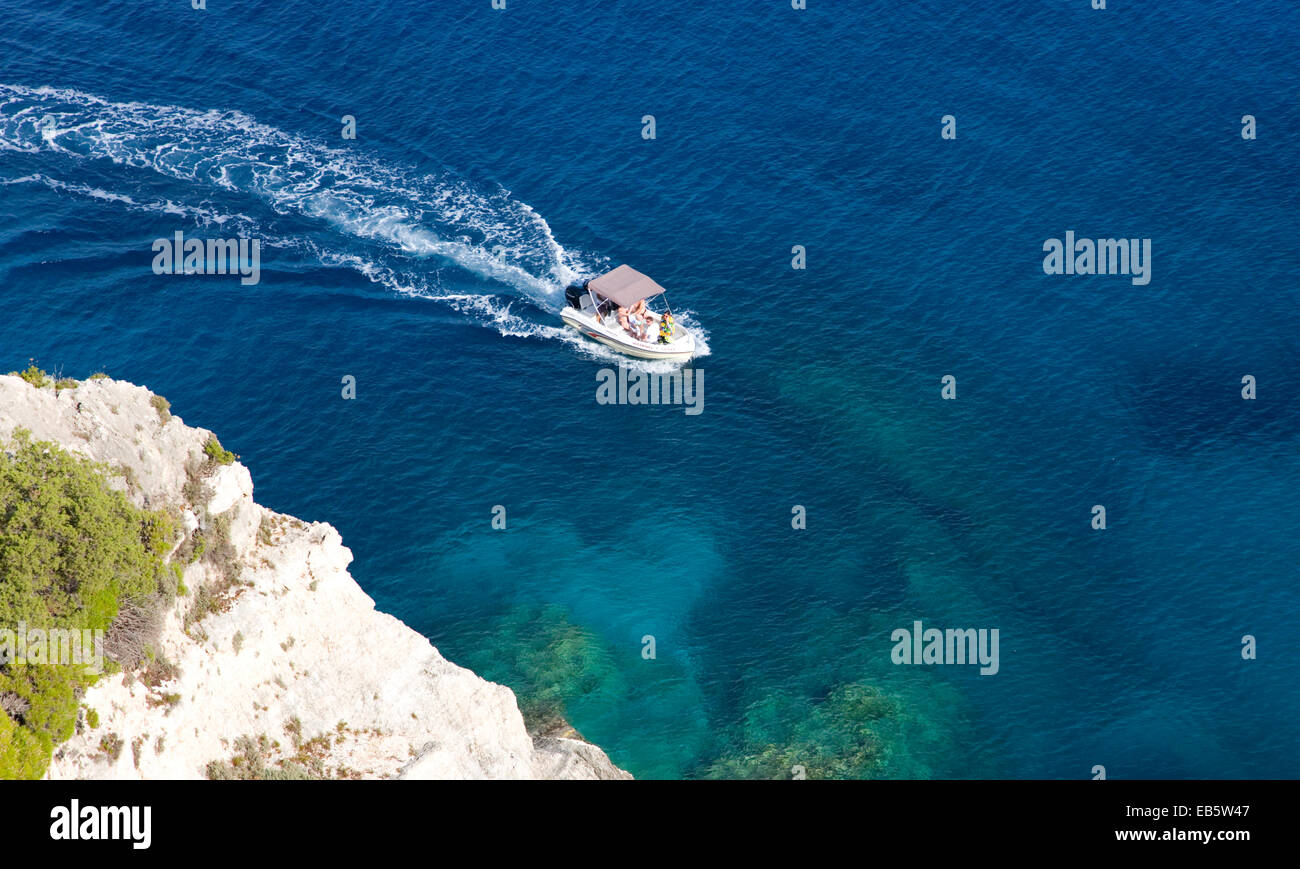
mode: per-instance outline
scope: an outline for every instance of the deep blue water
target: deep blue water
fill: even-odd
[[[566,717],[638,777],[696,777],[771,743],[833,749],[859,722],[834,720],[834,692],[856,682],[883,687],[899,700],[888,775],[1087,778],[1098,763],[1113,777],[1300,777],[1298,519],[1297,158],[1300,8],[1288,0],[1116,3],[859,4],[530,2],[414,3],[151,4],[6,0],[0,14],[0,367],[38,363],[78,378],[100,369],[163,393],[187,423],[214,429],[252,470],[260,503],[337,526],[354,553],[353,575],[381,607],[423,632],[450,658],[522,690],[544,674],[518,650],[547,643]],[[625,261],[654,276],[706,342],[704,411],[596,404],[596,372],[616,361],[558,328],[563,283]],[[263,239],[261,283],[243,287],[234,276],[154,276],[150,243],[175,233]],[[1000,672],[891,664],[891,631],[919,619],[929,626],[1000,629]],[[1042,243],[1070,229],[1082,236],[1152,238],[1152,279],[1044,275]],[[944,374],[958,378],[957,400],[939,398]],[[790,269],[794,244],[807,246],[808,269]],[[1090,528],[1092,505],[1106,505],[1108,528]],[[939,118],[956,116],[957,139],[942,140]],[[340,398],[342,376],[357,377],[357,400]],[[794,504],[808,509],[807,530],[790,528]],[[1257,117],[1258,139],[1242,139],[1242,115]],[[1258,659],[1242,660],[1244,634],[1258,638]],[[1240,398],[1244,374],[1257,378],[1258,399]],[[342,115],[356,116],[357,139],[341,138]],[[507,508],[507,530],[489,527],[496,504]],[[656,116],[657,139],[641,138],[644,114]],[[641,658],[643,636],[655,636],[657,658]]]

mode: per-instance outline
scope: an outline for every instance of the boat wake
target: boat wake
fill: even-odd
[[[485,188],[447,171],[426,172],[395,166],[348,148],[335,147],[261,123],[241,112],[111,101],[72,89],[0,84],[0,151],[37,161],[30,172],[0,180],[0,185],[31,183],[141,211],[184,217],[201,226],[261,238],[265,246],[300,250],[325,266],[347,268],[394,293],[438,301],[467,318],[507,336],[563,341],[595,359],[623,359],[554,324],[566,284],[609,268],[608,259],[567,250],[556,241],[547,222],[527,204],[513,198],[507,190]],[[62,178],[68,160],[95,165],[96,184],[78,183]],[[497,289],[474,293],[484,282]],[[684,324],[700,332],[684,311]]]

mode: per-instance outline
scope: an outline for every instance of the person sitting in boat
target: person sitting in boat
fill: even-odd
[[[674,319],[672,314],[669,312],[662,315],[660,319],[658,343],[665,344],[671,343],[673,339],[674,323]]]
[[[629,319],[633,328],[632,333],[639,341],[648,341],[650,322],[648,315],[639,315],[634,313],[630,315]]]
[[[621,326],[630,334],[640,340],[646,340],[648,315],[644,298],[640,299],[630,307],[618,307],[618,319]]]

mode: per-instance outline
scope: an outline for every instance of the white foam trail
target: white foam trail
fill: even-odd
[[[92,186],[62,181],[40,173],[36,173],[15,178],[0,178],[0,186],[23,184],[41,184],[51,189],[74,195],[122,205],[133,210],[184,217],[200,225],[223,227],[227,224],[242,226],[244,233],[251,234],[258,230],[258,223],[252,218],[242,214],[226,214],[204,205],[188,206],[168,200],[139,201],[130,196],[109,191]]]
[[[531,319],[519,304],[519,296],[550,316],[563,306],[562,289],[582,276],[602,272],[610,263],[605,258],[584,256],[559,245],[544,218],[502,189],[486,190],[448,173],[422,174],[381,163],[349,147],[333,147],[266,125],[241,112],[110,101],[74,89],[0,84],[0,149],[30,154],[50,152],[78,160],[109,160],[120,166],[149,170],[171,179],[258,199],[277,214],[320,221],[342,235],[372,244],[344,252],[306,238],[284,238],[279,246],[307,247],[323,264],[349,267],[393,292],[437,300],[504,335],[565,341],[592,358],[625,359],[563,327]],[[244,214],[226,215],[210,207],[141,200],[119,193],[34,174],[11,182],[39,182],[60,190],[154,212],[187,216],[201,223],[221,225],[230,220],[256,228],[258,222]],[[458,293],[443,286],[441,272],[448,265],[508,287],[517,298]],[[707,334],[687,318],[683,324],[697,333],[702,355],[708,354]]]

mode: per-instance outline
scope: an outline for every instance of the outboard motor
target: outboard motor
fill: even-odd
[[[586,286],[571,285],[566,288],[565,293],[566,302],[571,306],[577,309],[581,310],[581,296]]]

